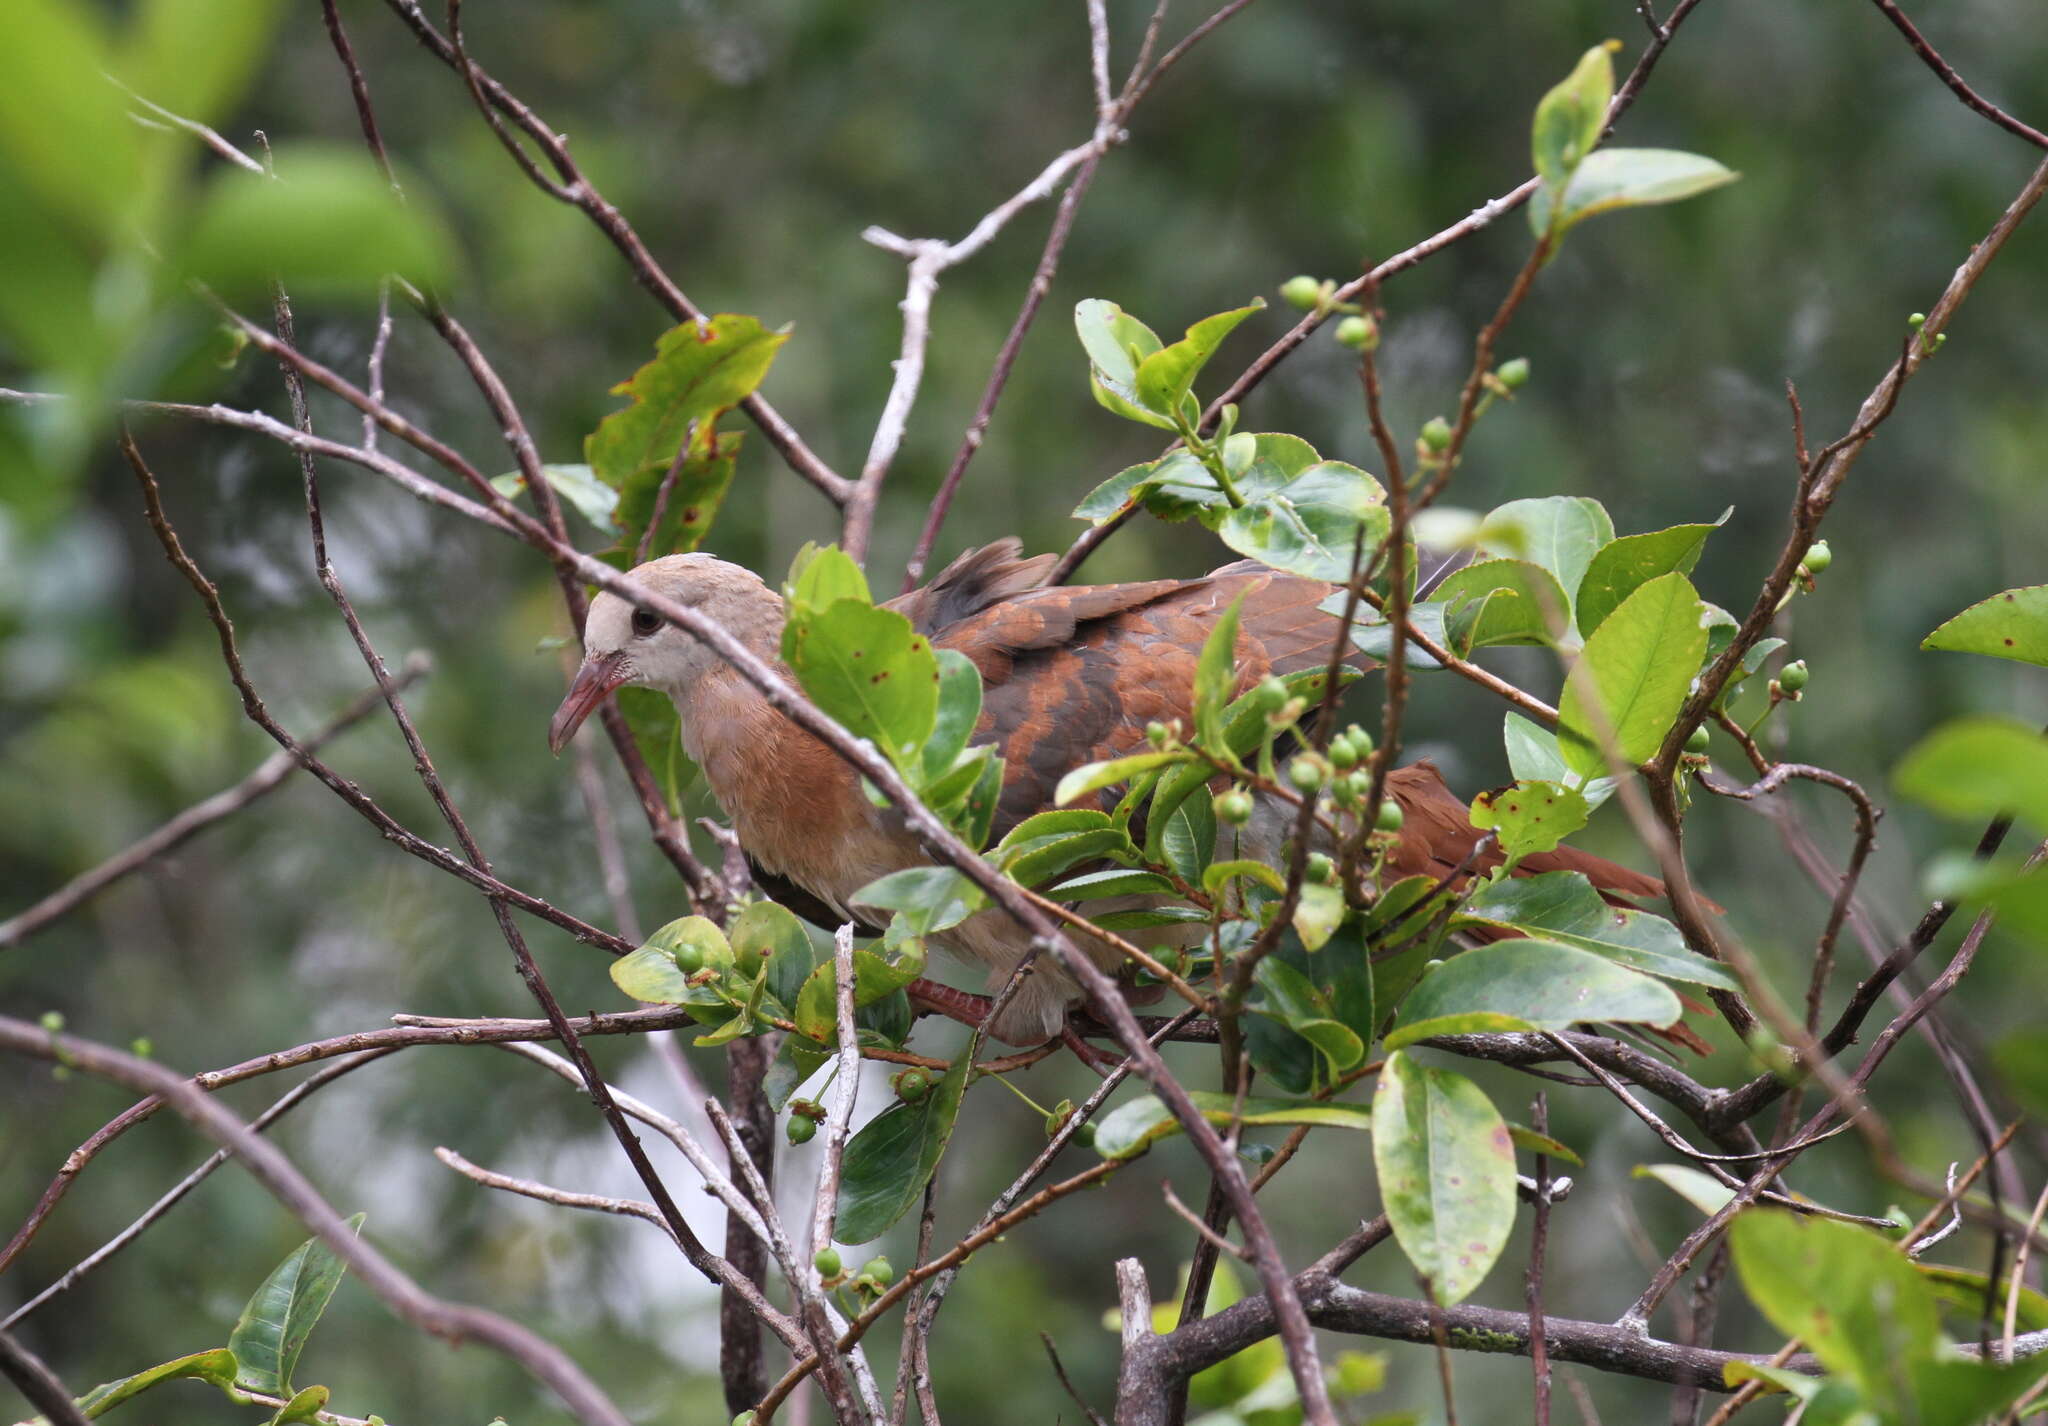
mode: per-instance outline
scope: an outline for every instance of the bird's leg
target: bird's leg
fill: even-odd
[[[1106,1077],[1109,1071],[1117,1062],[1114,1058],[1105,1056],[1084,1041],[1070,1021],[1061,1025],[1060,1041],[1085,1065],[1100,1077]]]

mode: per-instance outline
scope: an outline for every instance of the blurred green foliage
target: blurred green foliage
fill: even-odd
[[[534,191],[499,150],[460,83],[369,0],[342,4],[407,196],[402,220],[360,151],[347,82],[306,6],[15,1],[0,65],[0,384],[70,392],[70,404],[0,408],[0,914],[11,914],[269,754],[240,714],[196,605],[159,556],[107,436],[111,396],[225,401],[288,415],[274,368],[248,354],[223,369],[213,315],[164,274],[192,265],[263,307],[236,205],[264,191],[186,133],[140,126],[103,73],[260,156],[257,129],[278,142],[279,180],[326,199],[304,246],[433,280],[512,386],[547,460],[572,461],[668,321],[584,220]],[[1796,380],[1814,436],[1833,437],[2037,156],[1961,108],[1872,9],[1723,0],[1687,22],[1619,137],[1713,154],[1744,178],[1711,199],[1575,229],[1509,337],[1534,376],[1474,433],[1456,491],[1467,506],[1562,493],[1597,496],[1630,531],[1731,516],[1690,576],[1704,598],[1739,610],[1776,550],[1793,468],[1783,380]],[[1083,12],[1003,5],[882,9],[848,0],[504,0],[471,18],[478,59],[538,109],[701,305],[795,326],[764,391],[837,469],[857,468],[898,352],[901,263],[858,239],[865,224],[952,238],[1091,128]],[[1098,179],[939,553],[1015,532],[1031,550],[1064,546],[1083,493],[1160,450],[1157,435],[1096,409],[1064,310],[1103,292],[1170,332],[1306,273],[1341,278],[1434,232],[1525,176],[1532,107],[1592,42],[1642,39],[1632,3],[1265,0],[1213,37],[1145,101]],[[166,1064],[215,1067],[395,1013],[531,1013],[480,901],[386,848],[320,788],[294,783],[0,959],[0,1006],[120,1044],[146,1035]],[[1773,736],[1886,794],[1888,769],[1928,727],[1965,710],[2041,719],[2038,670],[1917,650],[1927,630],[1997,589],[2041,582],[2048,238],[2023,228],[1856,473],[1827,529],[1835,560],[1789,630],[1816,681]],[[432,1162],[432,1145],[577,1189],[636,1191],[578,1094],[488,1051],[428,1049],[344,1078],[274,1131],[340,1208],[439,1293],[491,1303],[562,1342],[641,1421],[719,1420],[713,1301],[646,1229],[486,1195]],[[548,574],[511,545],[340,468],[326,476],[335,557],[383,651],[430,650],[437,672],[413,700],[428,744],[502,875],[585,917],[610,918],[571,769],[543,755],[564,630]],[[1151,1192],[1120,1185],[1019,1228],[964,1276],[934,1345],[976,1365],[938,1378],[949,1420],[1043,1422],[1069,1410],[1031,1342],[1047,1329],[1085,1395],[1108,1400],[1116,1339],[1100,1327],[1112,1256],[1134,1252],[1166,1283],[1188,1237]],[[184,538],[222,585],[258,685],[292,727],[312,727],[366,680],[309,568],[296,465],[281,447],[201,427],[137,418]],[[128,1253],[22,1324],[23,1337],[79,1388],[224,1339],[250,1289],[304,1234],[244,1177],[223,1171]],[[868,567],[879,594],[892,587],[1027,282],[1048,214],[1036,209],[943,283],[923,397],[885,496]],[[1552,1226],[1551,1311],[1611,1318],[1644,1269],[1619,1216],[1662,1254],[1696,1217],[1628,1176],[1662,1147],[1594,1096],[1552,1091],[1552,1129],[1591,1164]],[[562,1418],[501,1360],[420,1342],[345,1281],[300,1375],[336,1386],[338,1407],[415,1421]],[[1382,358],[1398,431],[1449,406],[1476,329],[1527,252],[1527,228],[1504,221],[1388,284]],[[1752,814],[1710,804],[1691,823],[1695,865],[1734,927],[1790,988],[1826,907]],[[7,1308],[82,1257],[204,1155],[191,1134],[164,1120],[134,1131],[89,1171],[0,1290]],[[71,1148],[126,1104],[104,1085],[0,1067],[0,1219],[18,1220]],[[2048,36],[2024,0],[1955,0],[1920,21],[1977,87],[2037,124],[2048,111]],[[708,548],[774,574],[803,542],[837,533],[827,507],[749,432]],[[1246,405],[1247,429],[1296,432],[1332,459],[1376,468],[1348,354],[1321,337],[1290,358]],[[2034,953],[1996,934],[1947,1019],[1964,1048],[2009,1042],[1994,1100],[2043,1098]],[[493,472],[512,466],[466,376],[423,325],[400,315],[386,381],[396,403]],[[1284,1246],[1301,1258],[1373,1210],[1363,1141],[1327,1133],[1269,1191]],[[941,1174],[940,1234],[962,1231],[1043,1137],[1038,1115],[998,1104],[962,1122]],[[1507,780],[1498,709],[1463,686],[1421,682],[1410,737],[1465,791]],[[1908,1157],[1935,1164],[1978,1152],[1926,1050],[1910,1041],[1888,1069],[1886,1111]],[[1918,866],[1975,833],[1897,806],[1867,885],[1887,930],[1919,914]],[[1095,580],[1200,572],[1229,555],[1198,523],[1123,532],[1085,570]],[[399,743],[373,719],[332,755],[412,827],[438,826]],[[362,280],[346,294],[299,292],[302,343],[357,378],[374,335]],[[542,931],[534,944],[567,1007],[617,1007],[604,958]],[[1851,1140],[1809,1156],[1807,1192],[1873,1214],[1889,1200]],[[682,894],[613,786],[644,923],[678,915]],[[644,1047],[596,1047],[629,1090],[673,1103],[677,1088]],[[1426,1354],[1391,1347],[1388,1399],[1429,1410],[1435,1388]],[[1249,317],[1208,369],[1232,373],[1292,318],[1283,306]],[[1523,1362],[1461,1357],[1471,1399],[1526,1389]],[[208,1390],[166,1385],[150,1406],[169,1426],[221,1419]],[[1588,1375],[1610,1420],[1655,1410],[1660,1390]],[[1166,1142],[1142,1172],[1202,1191],[1186,1144]],[[1840,802],[1793,795],[1824,845],[1847,846]],[[1769,1350],[1771,1329],[1729,1307],[1724,1343]],[[1527,1081],[1481,1065],[1472,1074],[1499,1104],[1527,1098]],[[1412,1292],[1403,1264],[1376,1253],[1355,1280]],[[1049,1103],[1087,1079],[1052,1065],[1025,1079]],[[1111,7],[1123,63],[1150,6]],[[1499,666],[1540,686],[1549,665],[1510,649]],[[316,399],[322,429],[353,440],[354,414]],[[1496,1273],[1474,1300],[1514,1306],[1513,1274]],[[1590,844],[1624,848],[1620,815],[1602,811]],[[248,1115],[267,1102],[262,1084],[226,1096]],[[350,155],[315,171],[286,146]],[[1967,1233],[1950,1260],[1983,1264]]]

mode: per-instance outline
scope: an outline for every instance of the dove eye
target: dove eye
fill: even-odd
[[[647,637],[652,635],[662,627],[664,622],[660,616],[643,609],[636,608],[631,615],[631,628],[637,637]]]

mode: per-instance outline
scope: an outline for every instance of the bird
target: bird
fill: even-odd
[[[1336,587],[1243,560],[1200,577],[1098,585],[1047,585],[1055,556],[1023,557],[1018,540],[1006,539],[966,552],[923,587],[886,602],[940,649],[955,649],[975,664],[984,684],[983,709],[973,742],[997,748],[1005,769],[993,836],[1052,806],[1059,778],[1077,766],[1146,751],[1148,724],[1191,721],[1195,662],[1216,621],[1238,604],[1237,678],[1240,692],[1274,676],[1328,666],[1339,620],[1320,607]],[[844,922],[859,888],[889,873],[933,863],[899,813],[872,805],[852,767],[771,704],[745,677],[687,631],[606,591],[589,605],[583,637],[584,658],[548,729],[555,753],[614,689],[630,684],[666,693],[678,711],[681,738],[765,887],[788,887]],[[1405,814],[1385,863],[1393,875],[1481,876],[1501,862],[1433,763],[1419,761],[1389,771],[1385,790]],[[779,667],[784,598],[750,570],[694,551],[650,560],[629,572],[644,588],[704,614],[769,664]],[[1062,969],[1043,958],[986,1029],[1006,1044],[1034,1045],[1061,1033],[1081,991]],[[992,908],[933,938],[955,956],[988,970],[991,993],[1003,987],[1031,947],[1031,934]],[[1522,859],[1517,873],[1576,870],[1616,901],[1660,897],[1662,882],[1588,853],[1564,847]],[[1235,855],[1277,858],[1293,818],[1277,800],[1262,798]],[[1122,960],[1116,948],[1082,934],[1076,944],[1106,969]],[[1363,669],[1372,661],[1354,649],[1348,661]]]

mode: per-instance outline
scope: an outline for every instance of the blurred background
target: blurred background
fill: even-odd
[[[1479,510],[1522,495],[1595,495],[1625,533],[1732,513],[1694,576],[1704,596],[1741,612],[1777,550],[1794,473],[1783,383],[1797,381],[1815,443],[1834,437],[2039,155],[1962,109],[1871,6],[1706,0],[1670,48],[1620,141],[1700,151],[1742,172],[1739,184],[1686,204],[1586,224],[1546,272],[1501,352],[1532,360],[1531,385],[1481,424],[1452,500]],[[764,392],[837,470],[859,468],[897,355],[903,268],[860,230],[954,238],[1092,128],[1082,5],[875,6],[850,0],[502,0],[469,16],[472,52],[547,119],[700,306],[794,325]],[[1645,38],[1630,0],[1259,0],[1158,85],[1102,168],[937,555],[1015,533],[1032,552],[1066,546],[1080,495],[1159,444],[1093,403],[1069,314],[1079,298],[1110,297],[1166,334],[1305,273],[1341,278],[1440,229],[1527,175],[1529,112],[1589,44],[1617,35],[1625,69]],[[482,900],[382,843],[326,791],[300,779],[0,958],[0,1006],[198,1070],[408,1013],[531,1014]],[[44,417],[0,407],[0,918],[13,913],[269,755],[225,680],[202,612],[161,558],[103,424],[69,445]],[[638,1196],[617,1149],[576,1091],[491,1050],[423,1049],[387,1059],[326,1089],[274,1132],[334,1203],[434,1292],[494,1306],[560,1342],[641,1421],[719,1421],[715,1300],[649,1227],[489,1195],[434,1162],[432,1146],[573,1189]],[[1887,771],[1926,728],[1966,709],[2041,718],[2040,671],[1916,651],[1927,629],[1991,591],[2044,579],[2048,233],[2039,218],[2010,245],[1854,476],[1828,527],[1835,565],[1783,628],[1814,673],[1782,746],[1886,792]],[[563,685],[558,592],[528,552],[338,465],[323,477],[335,559],[383,653],[427,652],[437,671],[412,697],[428,746],[501,875],[589,919],[611,921],[571,764],[546,757],[543,730]],[[445,216],[454,258],[445,296],[511,385],[547,460],[569,461],[668,321],[584,218],[535,192],[497,146],[462,87],[380,4],[341,6],[407,188]],[[1193,1154],[1171,1142],[1117,1180],[1015,1231],[964,1274],[934,1338],[939,1405],[957,1423],[1075,1420],[1035,1341],[1048,1330],[1084,1395],[1112,1397],[1111,1258],[1137,1253],[1165,1298],[1192,1239],[1160,1203],[1159,1179],[1201,1201]],[[309,730],[367,682],[310,567],[296,463],[273,443],[149,418],[136,425],[186,543],[221,585],[254,678],[287,724]],[[20,1327],[75,1389],[223,1342],[246,1295],[303,1235],[241,1172],[218,1173],[140,1244]],[[1559,1315],[1614,1318],[1697,1215],[1630,1169],[1673,1156],[1603,1095],[1550,1086],[1553,1130],[1590,1162],[1553,1222],[1548,1306]],[[924,392],[882,503],[869,574],[891,591],[1038,257],[1051,207],[1036,208],[940,286]],[[334,1387],[336,1410],[406,1421],[565,1419],[500,1358],[420,1340],[345,1283],[298,1376]],[[1387,285],[1384,358],[1392,422],[1405,436],[1454,402],[1470,346],[1531,241],[1518,214]],[[1825,908],[1762,817],[1711,802],[1691,822],[1701,882],[1794,996]],[[137,1129],[96,1162],[0,1288],[0,1316],[88,1253],[206,1153],[168,1117]],[[357,142],[356,113],[316,14],[293,6],[252,46],[246,87],[213,120],[233,140]],[[230,365],[204,308],[168,299],[97,370],[107,390],[288,412],[275,368],[248,352]],[[0,1068],[0,1223],[12,1229],[74,1146],[128,1103],[112,1087],[16,1061]],[[2029,0],[1953,0],[1919,17],[1930,38],[1985,95],[2048,123],[2048,29]],[[777,578],[798,545],[837,534],[832,511],[752,433],[706,548]],[[1247,404],[1242,428],[1298,432],[1327,455],[1377,469],[1349,357],[1323,334],[1290,358]],[[1378,1208],[1365,1141],[1326,1131],[1274,1185],[1267,1204],[1292,1260],[1304,1261]],[[513,466],[465,374],[423,323],[400,311],[388,363],[393,404],[494,472]],[[1043,1140],[1038,1115],[983,1085],[941,1170],[940,1239],[958,1237]],[[1409,738],[1466,794],[1506,779],[1499,708],[1468,686],[1421,680]],[[1910,1159],[1931,1175],[1979,1150],[1931,1056],[1915,1040],[1888,1065],[1879,1096]],[[1970,1046],[2026,1045],[2041,1002],[2032,954],[1996,937],[1947,1014]],[[1894,807],[1866,891],[1884,926],[1911,924],[1925,860],[1976,835]],[[330,757],[422,835],[446,840],[387,721],[367,720]],[[1230,556],[1200,528],[1134,524],[1082,571],[1093,581],[1198,573]],[[359,379],[375,327],[370,304],[302,301],[299,336],[316,357]],[[643,927],[683,914],[685,899],[608,768]],[[1893,1201],[1850,1139],[1802,1161],[1805,1192],[1871,1214]],[[619,1008],[603,955],[528,928],[566,1008]],[[1358,1413],[1442,1413],[1426,1351],[1349,1341],[1387,1354],[1388,1382]],[[679,1087],[647,1046],[593,1046],[624,1086],[673,1109]],[[1467,1403],[1526,1401],[1526,1362],[1461,1356]],[[0,339],[0,385],[42,386],[65,362],[16,330]],[[1250,320],[1211,366],[1210,393],[1293,320],[1284,306]],[[1607,1420],[1643,1420],[1664,1390],[1578,1371]],[[136,1409],[169,1426],[223,1419],[210,1391],[169,1386]],[[1732,1293],[1716,1345],[1768,1350],[1776,1343]],[[1085,1073],[1049,1062],[1020,1081],[1045,1104],[1085,1089]],[[1844,806],[1793,794],[1823,846],[1847,846]],[[1350,1274],[1362,1286],[1415,1292],[1391,1246]],[[1513,1119],[1539,1084],[1481,1066],[1474,1072]],[[1519,1242],[1474,1301],[1520,1304]],[[1150,4],[1111,4],[1120,77]],[[1584,839],[1627,859],[1631,840],[1615,808]],[[1508,655],[1496,666],[1552,697],[1554,668]],[[285,1087],[273,1078],[226,1095],[249,1116]],[[1733,1084],[1750,1070],[1728,1049],[1697,1072]],[[14,266],[0,285],[29,293],[63,275]],[[189,182],[220,163],[174,135]],[[354,441],[356,419],[318,402],[322,430]],[[1965,1234],[1943,1253],[1981,1270],[1986,1249]],[[903,1228],[884,1242],[899,1269],[913,1257]],[[87,7],[113,31],[138,7]],[[1170,37],[1207,12],[1176,4]],[[710,1200],[680,1193],[715,1232]]]

